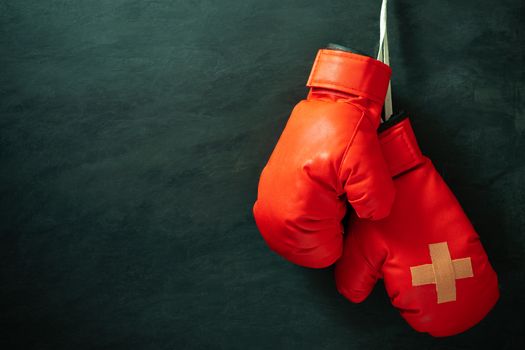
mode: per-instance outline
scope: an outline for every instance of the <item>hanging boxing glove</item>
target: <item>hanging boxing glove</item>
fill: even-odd
[[[430,160],[421,154],[408,119],[396,116],[388,121],[389,127],[378,136],[396,188],[396,198],[389,217],[376,223],[354,217],[349,220],[343,255],[336,265],[335,274],[337,287],[340,293],[353,302],[361,302],[366,298],[379,278],[384,278],[384,283],[392,303],[411,326],[421,332],[427,332],[434,336],[447,336],[462,332],[479,322],[491,309],[499,297],[497,277],[489,262],[478,236],[453,194],[433,166]]]
[[[317,55],[307,85],[310,89],[307,99],[302,101],[295,107],[271,156],[261,175],[258,190],[258,198],[254,206],[254,214],[257,226],[270,248],[293,263],[307,267],[320,268],[333,264],[341,255],[343,231],[341,221],[345,214],[347,201],[352,205],[359,217],[366,219],[381,219],[388,215],[394,198],[394,188],[377,139],[377,127],[391,72],[388,66],[372,58],[338,49],[321,49]]]

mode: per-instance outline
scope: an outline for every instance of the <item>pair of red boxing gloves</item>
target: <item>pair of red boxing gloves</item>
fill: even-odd
[[[305,267],[322,268],[335,264],[335,278],[338,291],[352,302],[361,302],[368,296],[378,279],[382,277],[392,303],[411,326],[421,332],[427,332],[434,336],[447,336],[462,332],[479,322],[495,304],[499,296],[497,277],[475,231],[455,197],[431,163],[420,151],[408,118],[400,113],[381,125],[381,113],[391,73],[390,67],[372,58],[337,48],[319,50],[307,84],[310,89],[307,98],[296,105],[268,162],[261,174],[254,214],[258,228],[270,248],[291,262]],[[350,204],[353,209],[345,229],[342,223]]]

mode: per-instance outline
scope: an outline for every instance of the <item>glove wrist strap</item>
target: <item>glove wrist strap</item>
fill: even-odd
[[[321,49],[318,53],[316,58],[308,81],[307,86],[311,88],[315,87],[335,90],[365,97],[379,103],[383,103],[388,86],[391,73],[390,68],[386,65],[379,61],[369,57],[347,52],[337,50]]]
[[[384,157],[387,163],[390,173],[392,177],[399,175],[408,171],[423,163],[425,159],[420,150],[412,128],[409,119],[405,117],[401,117],[402,119],[398,122],[394,124],[384,131],[379,134],[379,139]]]

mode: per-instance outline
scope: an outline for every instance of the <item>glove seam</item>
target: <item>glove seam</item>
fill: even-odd
[[[357,244],[357,250],[365,262],[371,270],[372,271],[374,272],[374,278],[377,280],[379,273],[379,269],[373,266],[373,265],[366,256],[363,252],[361,246],[361,242],[358,236],[359,235],[356,235],[355,240]]]
[[[350,149],[354,141],[358,131],[360,130],[362,121],[365,117],[365,112],[356,107],[357,109],[361,111],[361,115],[359,120],[347,145],[343,154],[343,156],[339,165],[337,174],[339,181],[341,178],[342,166],[345,162]],[[344,188],[344,185],[342,185],[342,188]],[[348,180],[347,178],[345,182]]]

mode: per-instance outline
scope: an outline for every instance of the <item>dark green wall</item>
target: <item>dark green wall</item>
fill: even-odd
[[[524,6],[522,1],[428,1],[390,0],[390,42],[392,55],[394,104],[410,112],[420,143],[459,198],[478,231],[500,279],[502,298],[493,312],[479,326],[459,336],[439,341],[411,330],[391,306],[381,283],[367,302],[353,306],[336,293],[331,270],[308,270],[291,265],[268,250],[254,225],[251,208],[256,196],[258,177],[295,103],[307,94],[304,86],[317,49],[332,41],[373,54],[377,44],[380,0],[299,1],[277,0],[170,1],[166,0],[20,0],[0,2],[0,340],[3,349],[160,349],[193,348],[246,349],[250,348],[323,349],[441,349],[520,348],[524,345],[525,245],[525,205]]]

